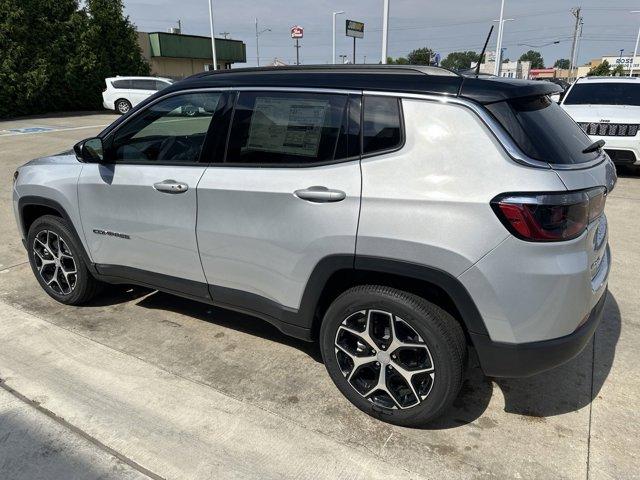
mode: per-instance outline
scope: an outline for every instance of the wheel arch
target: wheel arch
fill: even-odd
[[[444,309],[460,322],[466,334],[471,333],[488,334],[480,313],[467,290],[455,277],[440,269],[404,261],[378,257],[362,256],[351,256],[352,266],[346,266],[343,259],[329,257],[319,264],[308,283],[301,304],[300,313],[307,318],[312,318],[310,327],[312,339],[317,337],[324,313],[334,299],[347,289],[357,285],[372,284],[394,287],[420,296]],[[310,307],[309,302],[313,302],[313,313],[309,316]],[[334,265],[334,269],[327,268],[328,265]]]
[[[24,196],[19,198],[18,203],[18,209],[19,225],[22,231],[25,244],[26,245],[29,229],[35,220],[45,215],[53,215],[62,218],[68,225],[75,238],[74,239],[81,248],[81,254],[85,263],[92,274],[96,272],[93,264],[86,251],[84,244],[76,229],[76,227],[64,207],[56,201],[45,197],[37,196]]]

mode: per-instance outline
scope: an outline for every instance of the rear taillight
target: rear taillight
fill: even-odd
[[[584,191],[557,193],[540,193],[504,194],[497,197],[491,202],[492,207],[499,218],[511,233],[522,240],[547,242],[568,240],[578,237],[586,230],[589,223],[598,218],[603,213],[606,197],[606,191],[603,187]]]

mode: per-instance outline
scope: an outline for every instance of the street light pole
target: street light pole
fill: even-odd
[[[382,41],[381,64],[387,64],[388,35],[389,13],[389,0],[383,0],[383,22]]]
[[[214,29],[213,1],[214,0],[209,0],[209,11],[210,23],[211,37],[212,49],[213,69],[217,71],[217,58],[215,42]]]
[[[259,42],[259,37],[261,34],[272,30],[269,28],[267,28],[260,31],[258,29],[258,20],[259,19],[255,18],[255,24],[256,46],[257,66],[260,66]]]
[[[633,76],[634,68],[634,63],[637,55],[639,43],[640,43],[640,28],[639,26],[638,34],[635,46],[633,59],[632,60],[630,70],[630,75],[628,76],[632,77]],[[640,13],[640,9],[635,11],[631,11],[631,13]]]
[[[496,50],[495,55],[496,55],[495,62],[494,75],[498,76],[499,74],[502,54],[501,50],[502,46],[502,40],[504,24],[504,12],[505,0],[501,0],[501,5],[499,21],[499,26],[497,40]]]
[[[337,11],[332,13],[332,24],[333,28],[332,47],[332,63],[336,65],[336,16],[340,14],[344,14],[346,12],[342,11]]]
[[[496,76],[500,76],[502,67],[503,52],[507,49],[502,47],[502,43],[504,30],[504,26],[505,22],[510,21],[514,21],[514,18],[510,18],[504,19],[500,20],[494,20],[494,22],[500,22],[499,32],[498,43],[496,51],[496,55],[494,73]]]

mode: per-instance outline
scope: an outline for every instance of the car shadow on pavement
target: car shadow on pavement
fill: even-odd
[[[252,316],[220,308],[207,304],[160,292],[157,292],[140,300],[137,305],[145,308],[165,310],[188,316],[211,323],[293,347],[305,353],[316,362],[322,363],[320,351],[316,343],[307,342],[284,334],[268,322]]]
[[[505,412],[540,418],[573,412],[590,404],[598,395],[610,372],[614,360],[616,347],[621,331],[621,313],[615,298],[610,292],[605,304],[603,317],[593,339],[580,355],[568,363],[548,372],[528,378],[518,379],[498,379],[496,382],[505,395]]]
[[[117,285],[109,285],[105,288],[89,302],[83,304],[83,307],[102,307],[115,305],[129,302],[141,298],[155,291],[152,289],[138,286],[124,285],[115,284]]]
[[[569,413],[587,406],[597,396],[611,369],[621,328],[620,310],[614,296],[610,294],[605,305],[603,319],[594,337],[596,348],[595,353],[593,341],[588,344],[580,355],[567,363],[552,370],[527,378],[517,379],[487,378],[482,372],[477,361],[472,355],[461,391],[453,405],[443,416],[425,427],[430,430],[450,429],[474,422],[480,418],[486,410],[494,392],[494,385],[498,386],[504,397],[504,412],[525,416],[534,421],[542,421],[546,417]],[[304,352],[315,361],[322,363],[322,359],[316,343],[310,343],[287,336],[266,321],[247,315],[222,309],[206,304],[158,292],[141,298],[137,305],[145,308],[165,310],[192,317],[290,346]],[[487,417],[486,422],[495,421]]]
[[[452,408],[441,418],[427,427],[427,429],[447,429],[473,422],[483,414],[493,394],[493,384],[497,385],[504,397],[504,412],[524,416],[533,421],[543,422],[544,418],[576,411],[589,405],[598,395],[611,370],[621,329],[621,317],[618,305],[613,295],[609,294],[605,304],[603,319],[595,334],[594,338],[576,358],[552,370],[530,377],[518,379],[495,378],[491,379],[484,376],[473,360],[462,389]]]

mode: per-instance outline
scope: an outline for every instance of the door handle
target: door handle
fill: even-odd
[[[175,182],[177,181],[169,179],[156,183],[153,186],[156,190],[160,192],[174,194],[183,193],[187,191],[189,187],[186,183]]]
[[[344,200],[346,197],[346,193],[340,190],[330,189],[323,186],[313,186],[308,188],[294,191],[294,193],[298,198],[316,203],[336,202]]]

